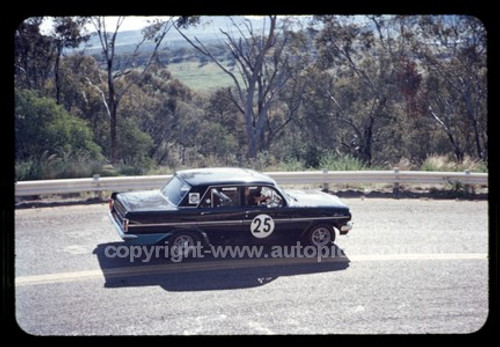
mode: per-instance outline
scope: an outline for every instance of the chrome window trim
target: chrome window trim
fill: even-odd
[[[200,198],[200,203],[195,208],[199,208],[201,204],[204,200],[210,189],[215,188],[219,188],[240,187],[238,188],[244,187],[248,187],[257,186],[266,187],[272,189],[281,197],[285,204],[279,208],[287,207],[291,206],[283,193],[279,187],[275,185],[265,184],[257,184],[252,181],[252,184],[248,183],[249,184],[232,184],[212,185],[208,186],[205,191],[201,199]],[[242,208],[242,209],[255,207],[255,206],[250,206],[246,203],[245,204],[233,208]],[[242,193],[240,189],[240,198]],[[181,206],[184,207],[192,207],[190,206]],[[215,208],[213,207],[205,207],[208,208]],[[261,208],[263,206],[256,206]]]

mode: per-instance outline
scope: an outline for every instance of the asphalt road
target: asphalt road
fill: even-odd
[[[488,201],[360,199],[342,199],[352,208],[354,228],[348,236],[342,236],[336,240],[336,257],[313,258],[299,257],[290,258],[276,257],[266,249],[267,258],[222,259],[212,256],[176,263],[161,253],[148,259],[144,253],[132,258],[130,248],[125,248],[106,217],[107,206],[103,204],[15,210],[15,317],[20,328],[28,334],[39,335],[154,335],[313,334],[458,334],[475,332],[483,327],[488,315]]]

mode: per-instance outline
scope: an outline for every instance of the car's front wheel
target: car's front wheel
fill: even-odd
[[[320,247],[326,246],[334,242],[335,238],[335,234],[331,228],[325,225],[319,225],[313,227],[308,234],[308,243],[313,246]]]

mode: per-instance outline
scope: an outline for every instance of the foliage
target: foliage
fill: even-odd
[[[51,64],[55,57],[54,55],[55,47],[53,40],[46,36],[40,33],[40,26],[42,22],[42,17],[30,17],[19,25],[15,33],[14,43],[15,47],[14,60],[15,72],[15,82],[17,87],[24,88],[30,88],[43,89],[44,86],[51,72]]]
[[[349,155],[339,156],[331,153],[327,153],[327,154],[323,156],[320,163],[320,167],[323,169],[327,169],[330,171],[353,171],[366,170],[368,167],[359,160]]]
[[[92,140],[92,132],[86,124],[84,120],[70,115],[52,99],[38,96],[36,92],[27,90],[16,90],[15,97],[15,141],[16,159],[30,159],[34,157],[39,157],[46,152],[53,154],[58,153],[73,153],[77,156],[86,156],[92,159],[101,159],[101,150],[97,144]]]
[[[488,172],[486,30],[475,17],[454,16],[320,16],[306,24],[292,25],[292,17],[267,17],[265,30],[259,30],[243,20],[231,32],[222,27],[224,42],[215,43],[196,41],[199,49],[177,43],[172,47],[157,46],[172,27],[173,21],[155,22],[145,32],[144,49],[117,49],[116,55],[90,55],[83,50],[67,50],[86,38],[79,18],[60,18],[49,35],[40,33],[41,18],[29,18],[19,26],[15,36],[15,123],[16,179],[27,179],[88,176],[95,172],[110,175],[134,175],[201,166],[244,166],[266,171],[283,170],[291,171],[317,169],[340,170],[391,169],[396,166],[406,170],[471,171]],[[179,26],[199,19],[185,17]],[[250,34],[241,39],[234,32]],[[114,63],[108,70],[106,58]]]
[[[82,157],[75,157],[64,153],[48,155],[48,150],[38,158],[20,161],[16,161],[15,168],[15,175],[16,181],[43,179],[70,178],[90,177],[94,174],[101,174],[102,160],[93,159]]]
[[[132,119],[122,119],[118,124],[118,133],[119,135],[117,140],[118,156],[121,160],[121,165],[136,167],[137,169],[137,173],[147,171],[152,164],[152,159],[147,154],[149,149],[152,145],[153,141],[149,135],[139,129]]]
[[[86,124],[84,120],[70,115],[60,106],[55,104],[55,100],[38,96],[36,92],[27,90],[16,90],[15,97],[15,133],[16,179],[20,180],[27,179],[89,176],[94,172],[98,171],[103,159],[100,147],[92,140],[92,132]]]

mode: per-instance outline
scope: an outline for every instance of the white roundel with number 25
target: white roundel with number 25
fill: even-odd
[[[255,216],[250,225],[250,230],[253,236],[257,238],[265,238],[269,236],[274,230],[275,226],[273,219],[269,215],[265,214],[262,214]]]

